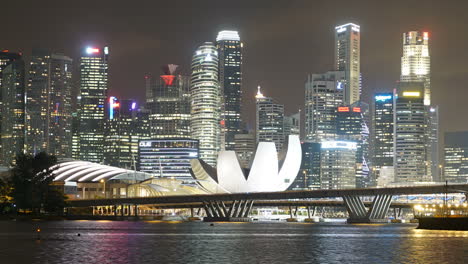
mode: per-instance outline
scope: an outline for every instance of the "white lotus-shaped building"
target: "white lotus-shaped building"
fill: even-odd
[[[265,192],[284,191],[293,183],[300,169],[302,153],[298,135],[289,135],[287,151],[284,159],[279,162],[274,142],[259,142],[256,153],[249,174],[245,175],[234,151],[220,151],[217,161],[217,168],[215,169],[208,165],[204,162],[196,159],[191,161],[193,176],[201,187],[212,193],[220,193],[227,192],[231,193],[248,192]]]

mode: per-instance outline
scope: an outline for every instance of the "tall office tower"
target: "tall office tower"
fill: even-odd
[[[369,143],[368,145],[369,132],[362,113],[364,111],[368,111],[361,108],[359,102],[357,102],[350,106],[344,106],[338,107],[337,112],[336,120],[337,132],[336,130],[337,139],[342,140],[355,142],[357,147],[355,160],[356,164],[356,187],[361,188],[371,187],[372,183],[369,177],[368,156],[368,151]]]
[[[137,107],[136,101],[129,99],[119,101],[116,97],[111,96],[106,106],[107,118],[105,122],[104,153],[104,164],[121,168],[132,169],[136,169],[136,163],[138,155],[138,147],[139,141],[149,139],[149,126],[145,124],[146,120]]]
[[[3,109],[3,103],[2,96],[3,90],[2,86],[3,74],[3,70],[13,62],[17,61],[18,60],[22,60],[22,55],[23,54],[10,52],[9,50],[1,50],[0,53],[0,165],[4,164],[5,165],[9,165],[7,161],[3,161],[3,157],[2,142],[1,137],[2,139],[2,127],[3,117],[2,113]]]
[[[356,188],[356,157],[357,143],[350,141],[325,141],[321,143],[321,162],[320,181],[321,189],[335,189]]]
[[[395,155],[394,158],[395,180],[398,183],[422,182],[432,180],[427,178],[426,163],[426,129],[424,99],[424,83],[420,82],[400,82],[397,88],[395,101],[394,146]]]
[[[226,150],[234,150],[235,146],[235,134],[241,133],[241,129],[242,85],[242,45],[239,35],[237,31],[231,31],[225,30],[219,32],[216,39],[219,57],[219,82],[222,94],[223,102],[222,110],[223,130],[225,145]]]
[[[103,157],[104,133],[105,111],[105,103],[107,99],[108,83],[108,63],[109,51],[108,47],[101,48],[91,47],[84,49],[80,59],[80,94],[78,99],[79,111],[78,113],[79,117],[79,139],[77,143],[79,147],[78,159],[98,163],[103,163]]]
[[[320,156],[321,150],[321,144],[312,142],[302,142],[301,145],[302,152],[302,156],[301,167],[297,176],[294,181],[291,185],[289,189],[294,190],[304,190],[306,189],[311,190],[316,189],[320,189],[320,172],[321,160]]]
[[[335,27],[335,69],[338,71],[342,71],[345,73],[344,94],[344,100],[345,104],[350,105],[360,100],[361,85],[360,80],[361,80],[360,69],[360,25],[349,23]]]
[[[47,50],[34,49],[32,53],[30,65],[27,92],[26,116],[27,118],[27,130],[26,149],[28,153],[36,153],[44,151],[59,158],[71,158],[72,134],[71,130],[72,100],[72,59],[66,56],[59,54],[54,54]]]
[[[371,138],[372,140],[371,144],[372,148],[371,152],[372,176],[374,182],[378,182],[380,175],[382,167],[383,168],[393,167],[394,147],[393,141],[394,131],[394,108],[393,93],[379,93],[375,94],[372,106],[372,134]],[[393,182],[393,179],[389,180]]]
[[[345,72],[328,72],[324,74],[315,74],[309,75],[305,84],[305,124],[306,140],[318,142],[335,139],[336,127],[335,119],[337,107],[343,104],[343,92],[345,80]]]
[[[301,131],[300,124],[300,110],[299,112],[294,114],[290,115],[284,117],[284,133],[285,137],[288,137],[288,135],[300,135],[300,129]]]
[[[0,76],[1,88],[1,94],[0,101],[2,102],[0,107],[1,141],[1,150],[0,163],[8,167],[13,162],[16,155],[24,152],[25,136],[25,66],[21,54],[15,53],[10,53],[7,51],[3,51],[0,56],[1,71]]]
[[[426,159],[428,166],[427,171],[427,175],[432,175],[432,181],[442,181],[439,165],[440,165],[439,148],[439,110],[437,105],[433,107],[429,107],[429,111],[426,111],[427,116],[426,119],[427,122],[426,127]]]
[[[80,150],[79,139],[80,141],[79,134],[79,119],[78,112],[74,111],[76,112],[72,112],[71,119],[72,143],[71,148],[72,149],[71,154],[72,159],[78,160],[80,158],[79,156]]]
[[[212,166],[216,166],[217,156],[221,146],[221,96],[218,75],[218,53],[216,48],[212,42],[206,42],[198,48],[193,56],[191,67],[192,71],[190,88],[191,102],[191,131],[192,139],[199,140],[200,158],[208,164]]]
[[[145,77],[148,84],[146,94],[146,106],[150,112],[151,138],[155,139],[160,138],[190,138],[190,78],[187,76],[176,75],[177,65],[170,64],[163,67],[164,74],[157,78],[153,78],[149,76]]]
[[[276,102],[273,98],[264,96],[261,92],[259,85],[258,90],[256,97],[256,143],[263,142],[274,142],[278,153],[282,150],[285,141],[284,126],[284,106]]]
[[[429,36],[428,32],[411,31],[409,32],[403,33],[403,55],[401,59],[401,73],[400,82],[424,82],[424,105],[429,106],[431,102],[430,79],[430,66],[429,43]]]
[[[256,143],[255,139],[255,135],[251,133],[246,133],[244,134],[236,134],[235,137],[235,151],[239,160],[239,162],[242,168],[250,168],[251,162],[253,158],[255,151]]]
[[[445,161],[444,172],[445,180],[451,183],[468,183],[468,131],[462,131],[460,132],[445,132],[445,144],[444,148],[445,156]],[[442,166],[440,166],[440,170],[442,171]]]

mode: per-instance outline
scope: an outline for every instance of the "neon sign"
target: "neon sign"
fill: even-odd
[[[360,113],[361,112],[361,108],[359,107],[353,107],[353,112],[357,112]]]
[[[109,118],[110,120],[114,119],[114,109],[120,107],[120,104],[118,102],[116,97],[112,96],[109,99]]]
[[[338,112],[349,112],[350,111],[349,107],[338,107]]]
[[[416,91],[406,91],[408,92],[403,92],[403,97],[420,97],[420,92]]]
[[[375,101],[379,101],[384,102],[392,99],[392,95],[391,94],[387,94],[385,95],[376,95],[375,97]]]
[[[175,77],[174,75],[161,75],[162,80],[164,81],[165,85],[169,86],[173,85]]]
[[[88,47],[86,50],[86,53],[89,54],[99,53],[101,51],[97,48]]]

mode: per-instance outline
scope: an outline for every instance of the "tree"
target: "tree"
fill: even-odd
[[[8,211],[11,210],[11,205],[13,201],[12,192],[13,192],[13,188],[12,184],[8,178],[1,178],[0,176],[0,214]]]
[[[49,186],[53,180],[53,172],[56,167],[57,161],[55,156],[49,155],[44,152],[42,152],[35,155],[35,156],[27,154],[18,154],[15,159],[15,163],[12,169],[13,197],[18,209],[26,210],[30,210],[34,213],[39,213],[42,208],[43,210],[46,203],[48,209],[55,208],[52,204],[56,203],[58,206],[64,202],[64,196],[55,194],[52,186]]]

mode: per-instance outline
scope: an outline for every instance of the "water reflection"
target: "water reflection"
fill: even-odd
[[[212,226],[208,223],[163,222],[159,221],[136,222],[86,221],[66,221],[62,222],[0,222],[0,249],[1,263],[175,263],[207,263],[307,263],[426,263],[441,262],[454,263],[463,262],[468,255],[468,231],[444,231],[416,230],[414,225],[356,225],[334,224],[268,223],[216,223]],[[34,231],[36,227],[41,227],[41,241],[37,240]]]

